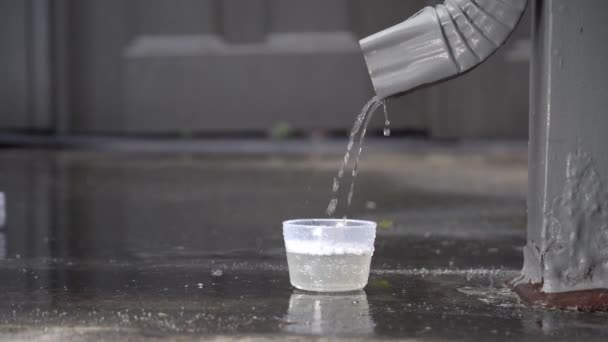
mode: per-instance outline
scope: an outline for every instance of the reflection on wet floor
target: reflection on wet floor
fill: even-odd
[[[362,291],[351,293],[319,294],[296,291],[291,296],[284,331],[288,333],[300,335],[343,336],[365,336],[372,335],[374,331],[374,324],[369,312],[369,306],[366,293]]]
[[[525,242],[525,151],[506,146],[484,150],[420,148],[413,150],[378,149],[364,161],[350,217],[380,221],[369,284],[363,293],[332,296],[294,292],[289,283],[280,223],[285,219],[320,216],[328,200],[332,178],[340,159],[339,154],[256,154],[238,155],[113,153],[109,152],[6,150],[0,152],[0,247],[0,339],[71,338],[139,339],[226,335],[275,337],[328,335],[350,339],[355,337],[501,340],[568,340],[589,337],[604,341],[608,334],[608,316],[542,311],[523,307],[504,287],[505,282],[516,275],[522,263],[522,247]]]

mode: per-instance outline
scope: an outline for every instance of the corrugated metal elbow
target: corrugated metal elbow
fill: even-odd
[[[504,44],[519,22],[527,5],[527,0],[446,0],[444,4],[426,8],[404,22],[361,40],[361,46],[376,93],[381,98],[408,92],[417,88],[455,77],[472,69],[483,62]]]

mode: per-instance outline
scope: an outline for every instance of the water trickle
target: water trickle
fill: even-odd
[[[375,112],[381,104],[385,102],[380,102],[375,104],[374,104],[367,117],[365,124],[361,133],[360,138],[358,144],[359,148],[354,166],[352,172],[352,178],[351,185],[348,196],[347,201],[347,206],[349,209],[352,203],[352,200],[354,193],[355,184],[359,169],[360,158],[362,154],[365,138],[369,124]]]
[[[327,212],[328,216],[333,216],[338,205],[338,192],[340,188],[340,182],[350,161],[352,149],[354,148],[356,140],[359,147],[355,163],[352,172],[352,181],[347,200],[348,208],[351,205],[354,192],[355,181],[358,173],[359,163],[363,148],[363,145],[369,124],[375,112],[381,105],[384,106],[386,123],[388,120],[388,115],[386,112],[386,106],[385,101],[381,100],[377,97],[373,97],[363,108],[357,117],[350,133],[350,137],[346,152],[338,173],[337,178],[334,178],[332,189],[333,193],[332,198],[327,208]]]

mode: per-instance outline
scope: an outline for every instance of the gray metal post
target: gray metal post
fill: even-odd
[[[608,289],[608,152],[608,31],[608,2],[596,0],[536,0],[533,6],[533,53],[531,87],[530,124],[530,181],[529,196],[528,243],[524,251],[525,263],[522,277],[514,283],[520,287],[535,284],[538,293],[547,294]]]

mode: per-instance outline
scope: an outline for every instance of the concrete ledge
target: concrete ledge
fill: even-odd
[[[373,92],[356,39],[352,34],[344,32],[331,33],[304,33],[270,34],[264,42],[232,45],[213,35],[199,36],[146,37],[136,40],[125,52],[125,103],[124,122],[118,124],[129,132],[145,133],[247,130],[267,130],[276,124],[284,122],[296,129],[342,129],[351,125],[354,116]]]

